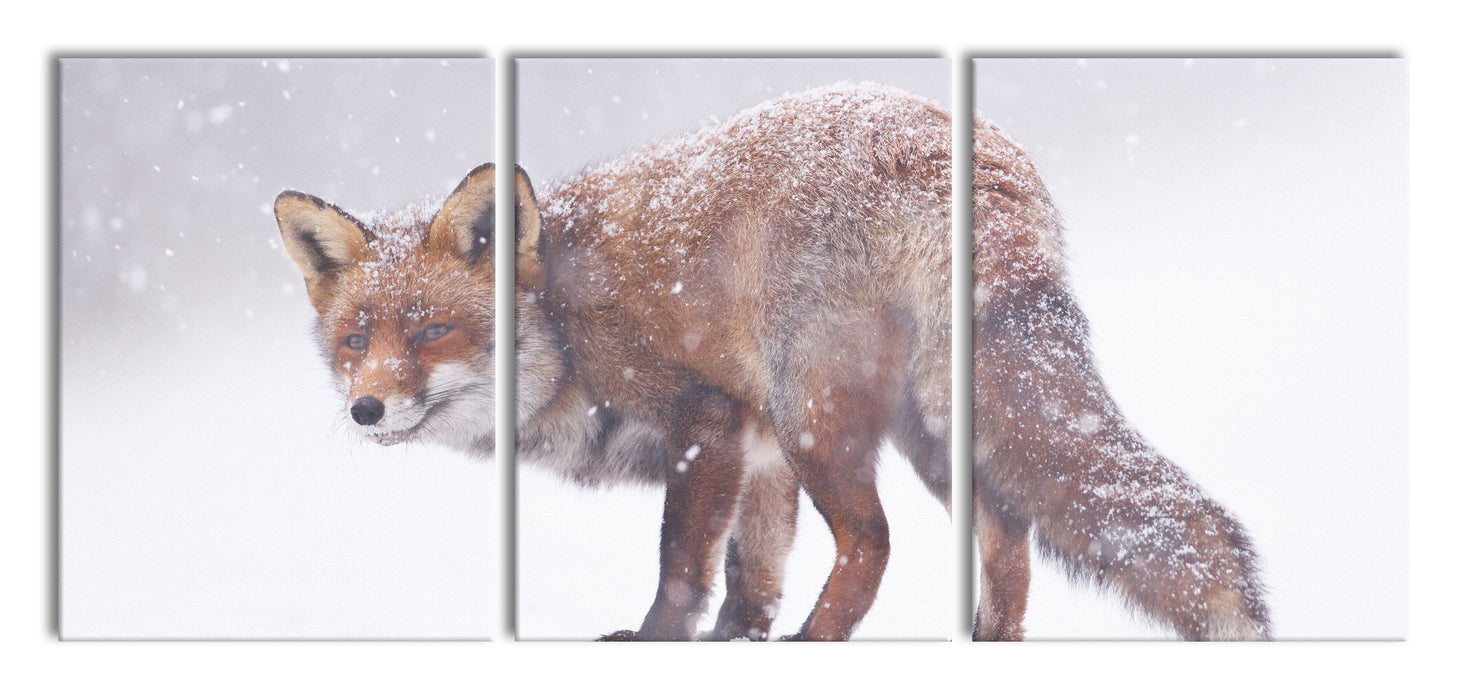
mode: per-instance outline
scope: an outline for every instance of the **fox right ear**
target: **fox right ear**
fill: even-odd
[[[368,235],[364,226],[348,213],[316,197],[288,189],[276,197],[274,208],[276,218],[286,249],[304,277],[311,300],[319,311],[325,299],[326,288],[338,272],[362,255],[368,243]]]
[[[541,219],[534,193],[528,176],[520,166],[515,165],[515,190],[516,212],[515,232],[516,236],[516,264],[515,271],[517,284],[534,291],[541,291],[545,283],[545,274],[539,259],[539,240],[541,228]]]
[[[495,223],[495,187],[496,171],[493,163],[485,163],[470,171],[445,201],[430,225],[427,244],[430,249],[453,253],[471,263],[477,263],[484,255],[485,251],[491,251],[487,258],[492,264]]]

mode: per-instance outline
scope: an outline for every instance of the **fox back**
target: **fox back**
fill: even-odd
[[[536,421],[560,400],[576,403],[567,413],[604,423],[605,415],[585,416],[593,404],[646,419],[693,381],[713,386],[756,412],[804,417],[780,423],[782,441],[798,449],[804,424],[837,408],[852,414],[862,410],[832,393],[857,383],[920,396],[924,412],[912,418],[920,425],[945,426],[949,416],[951,165],[949,119],[944,109],[929,101],[879,86],[865,85],[796,95],[741,113],[718,127],[658,144],[598,168],[539,197],[542,225],[534,270],[520,270],[519,286],[541,299],[543,312],[521,321],[566,348],[566,364],[575,369],[576,392],[564,387],[561,367],[543,375],[533,366],[520,369],[521,454],[551,450],[561,434],[590,441],[587,431]],[[577,478],[595,481],[624,472],[661,482],[661,469],[608,470],[604,465],[557,458],[562,467],[575,462]],[[838,368],[818,386],[779,379],[823,362]],[[878,421],[869,430],[881,435],[887,426]]]

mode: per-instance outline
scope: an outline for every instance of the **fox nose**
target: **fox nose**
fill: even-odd
[[[354,421],[360,425],[367,426],[376,424],[383,416],[385,412],[385,407],[383,403],[374,397],[369,396],[360,398],[354,402],[350,409],[350,413]]]

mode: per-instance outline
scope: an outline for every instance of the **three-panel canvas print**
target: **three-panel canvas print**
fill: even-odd
[[[504,75],[492,59],[62,59],[59,74],[59,619],[63,639],[487,639],[512,641],[1177,640],[1403,639],[1407,626],[1407,64],[1399,59],[1105,58],[516,59]]]

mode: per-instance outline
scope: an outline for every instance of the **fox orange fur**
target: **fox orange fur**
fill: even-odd
[[[587,484],[631,479],[666,487],[658,590],[642,625],[607,639],[692,639],[722,562],[728,593],[707,639],[765,639],[781,594],[800,490],[804,488],[833,533],[837,554],[824,590],[794,639],[839,640],[850,636],[876,597],[891,546],[873,472],[877,449],[890,440],[945,507],[950,502],[952,153],[950,116],[938,104],[889,88],[866,84],[819,89],[756,106],[718,126],[636,151],[536,197],[525,174],[516,170],[516,453]],[[995,128],[980,119],[974,123],[974,492],[972,501],[983,566],[975,639],[1020,639],[1028,587],[1030,534],[1071,572],[1116,589],[1132,604],[1190,638],[1263,638],[1269,627],[1250,545],[1240,526],[1123,422],[1090,363],[1085,324],[1064,282],[1057,217],[1030,160]],[[493,412],[493,166],[472,171],[441,207],[360,219],[310,196],[286,191],[276,201],[277,220],[318,312],[322,351],[336,372],[353,425],[374,441],[435,440],[483,455],[494,449]]]

